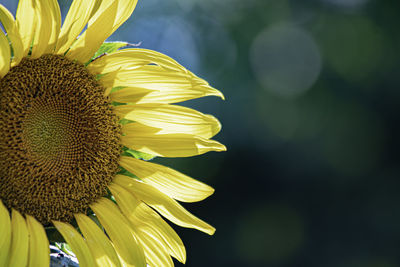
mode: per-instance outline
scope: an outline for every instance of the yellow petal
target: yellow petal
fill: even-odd
[[[136,6],[138,1],[136,0],[120,0],[118,8],[118,11],[117,18],[114,23],[113,28],[113,32],[116,30],[130,17],[134,10]]]
[[[188,134],[159,134],[161,129],[151,127],[138,123],[131,123],[123,126],[122,130],[125,135],[121,139],[122,144],[123,144],[131,149],[158,156],[167,157],[186,157],[203,154],[210,151],[225,151],[226,147],[219,142]]]
[[[138,228],[136,232],[136,236],[142,246],[147,260],[148,260],[149,266],[154,266],[173,267],[174,265],[172,260],[165,248],[160,242],[160,239],[153,235],[154,233],[147,231],[143,228]]]
[[[116,0],[118,3],[117,15],[112,25],[112,33],[116,30],[130,17],[134,10],[136,6],[137,2],[137,0]],[[103,15],[106,11],[105,10],[108,5],[115,0],[103,0],[93,16],[90,20],[89,23],[88,28],[90,27],[93,22],[94,21],[98,19],[96,18],[103,16]]]
[[[23,51],[23,47],[21,38],[16,21],[15,21],[13,16],[4,6],[0,4],[0,21],[3,25],[7,33],[7,35],[11,42],[11,44],[13,48],[13,55],[12,65],[17,65],[20,61],[22,58]]]
[[[154,64],[170,70],[189,73],[184,67],[171,58],[161,53],[152,50],[135,48],[130,48],[128,49],[124,49],[97,59],[90,63],[87,67],[89,71],[95,74],[103,74],[120,70],[121,69],[132,69],[140,67],[151,64]]]
[[[51,32],[47,47],[44,52],[45,53],[53,53],[56,47],[57,41],[58,43],[58,38],[60,30],[61,24],[61,14],[59,5],[57,1],[58,0],[48,0],[48,5],[49,13],[51,20]]]
[[[87,29],[74,44],[73,43],[70,50],[67,54],[67,57],[71,59],[75,59],[83,63],[88,61],[100,47],[103,42],[124,22],[129,18],[136,6],[138,0],[103,0],[97,11],[89,21]]]
[[[168,219],[174,223],[183,227],[193,228],[202,231],[211,235],[215,233],[215,228],[198,218],[193,215],[186,210],[177,202],[166,195],[162,193],[153,187],[149,185],[126,176],[120,175],[115,175],[114,182],[128,190],[140,199],[155,209],[161,214]]]
[[[186,258],[186,251],[184,245],[182,241],[176,232],[172,229],[170,225],[163,220],[160,215],[147,205],[143,203],[137,207],[135,211],[135,221],[139,222],[148,226],[146,229],[153,228],[164,241],[167,244],[170,255],[174,257],[181,262],[185,264]]]
[[[128,87],[111,94],[112,100],[119,102],[126,103],[134,102],[139,104],[150,103],[174,103],[210,95],[214,95],[223,98],[222,93],[212,87],[205,81],[197,77],[193,74],[189,72],[180,72],[169,70],[159,66],[147,65],[142,67],[134,69],[124,69],[106,74],[100,80],[105,87]],[[140,99],[129,99],[127,92],[122,94],[125,90],[138,90],[136,89],[155,91],[146,95]],[[124,99],[120,96],[126,94]]]
[[[141,204],[141,202],[133,196],[133,195],[117,184],[113,183],[111,183],[108,187],[114,197],[115,198],[119,208],[120,208],[122,212],[128,220],[134,220],[134,216],[136,208]]]
[[[142,247],[138,244],[130,228],[126,218],[123,216],[116,205],[108,199],[102,198],[95,203],[91,205],[92,210],[94,211],[100,222],[105,229],[108,235],[113,243],[118,254],[123,258],[126,263],[137,267],[142,266],[146,266],[146,264]]]
[[[7,209],[3,204],[1,200],[0,201],[0,226],[1,224],[0,231],[0,266],[5,266],[7,259],[9,255],[10,246],[11,238],[11,226],[10,217],[9,213]]]
[[[221,92],[209,86],[196,86],[185,88],[181,88],[171,85],[171,87],[167,87],[159,88],[161,90],[153,90],[144,88],[136,87],[127,87],[121,90],[114,92],[110,95],[111,99],[116,102],[127,103],[138,103],[136,104],[155,103],[166,104],[182,102],[188,100],[199,98],[207,96],[216,96],[224,98]]]
[[[61,22],[60,11],[58,4],[56,0],[33,0],[34,2],[35,13],[37,22],[35,29],[35,33],[33,41],[31,58],[37,58],[41,56],[45,53],[53,52],[52,51],[55,47],[56,37],[59,31]]]
[[[96,3],[100,3],[100,1],[94,0],[74,0],[71,5],[59,34],[59,38],[56,49],[56,53],[63,54],[69,49],[71,45],[76,39],[83,29],[89,20]]]
[[[103,1],[101,5],[102,9],[96,12],[101,12],[99,17],[98,15],[91,24],[90,22],[93,18],[89,21],[89,25],[86,31],[81,35],[77,41],[73,43],[71,47],[66,56],[72,60],[76,60],[82,63],[89,61],[90,59],[99,48],[104,41],[109,35],[110,31],[112,30],[112,26],[117,14],[118,1],[114,1],[110,3],[110,1]]]
[[[150,229],[145,230],[144,228],[150,228],[135,219],[135,211],[136,207],[141,203],[137,200],[129,193],[117,184],[112,184],[108,187],[116,199],[119,206],[124,214],[129,220],[135,232],[135,235],[139,242],[143,247],[146,258],[151,266],[173,266],[172,261],[168,254],[167,246],[164,241],[154,230]]]
[[[120,165],[125,169],[134,174],[144,182],[156,188],[165,194],[177,200],[185,202],[193,202],[200,201],[213,194],[214,190],[213,188],[205,184],[187,176],[177,171],[167,167],[153,163],[140,160],[131,157],[123,156],[120,159]]]
[[[134,48],[132,49],[124,49],[112,54],[104,56],[92,62],[88,65],[88,70],[95,74],[108,74],[102,78],[102,83],[109,88],[107,92],[113,87],[120,85],[127,88],[114,93],[111,96],[114,101],[125,103],[174,103],[205,96],[212,95],[224,98],[221,92],[209,86],[207,82],[199,78],[171,58],[160,53],[151,50]]]
[[[83,214],[75,214],[76,220],[81,231],[84,236],[92,255],[96,262],[98,266],[102,266],[106,267],[108,266],[112,267],[117,266],[121,266],[120,262],[116,253],[114,249],[109,240],[104,233],[92,219]]]
[[[11,53],[9,43],[4,33],[0,29],[0,78],[4,77],[8,72],[10,68],[10,59]]]
[[[112,87],[108,87],[105,92],[105,96],[111,95],[110,96],[111,100],[116,102],[125,103],[137,103],[147,95],[152,94],[153,94],[158,91],[154,91],[142,88],[124,88],[121,90],[119,90],[110,94]]]
[[[36,11],[37,5],[33,5],[35,0],[20,0],[18,6],[16,14],[16,19],[20,34],[23,46],[23,50],[22,57],[27,56],[31,46],[35,33],[35,29],[38,22],[38,18],[35,13]]]
[[[87,245],[85,241],[79,232],[73,227],[69,224],[62,222],[57,221],[53,221],[54,225],[64,238],[76,256],[79,262],[79,266],[86,267],[91,267],[96,266],[96,264]]]
[[[184,263],[186,259],[186,253],[185,248],[181,240],[174,230],[153,210],[143,203],[139,201],[129,192],[117,184],[113,183],[108,187],[116,199],[118,204],[125,216],[126,216],[136,229],[135,233],[137,237],[138,230],[143,231],[157,239],[159,244],[173,256]],[[153,266],[159,266],[158,264]]]
[[[46,235],[45,231],[41,223],[40,223],[33,217],[29,215],[26,215],[26,219],[29,236],[29,252],[28,265],[29,267],[48,266],[50,265],[50,253],[49,242]]]
[[[162,129],[158,134],[168,134],[179,133],[190,134],[206,138],[210,138],[217,134],[221,130],[221,125],[217,119],[211,115],[207,115],[192,109],[186,107],[174,105],[144,104],[139,105],[122,105],[115,107],[117,115],[120,109],[124,111],[130,108],[130,111],[123,117],[130,120],[139,122],[145,125]]]
[[[26,266],[28,259],[28,255],[29,235],[27,225],[25,220],[19,212],[13,209],[12,212],[12,218],[11,222],[12,226],[12,230],[11,247],[8,266]]]

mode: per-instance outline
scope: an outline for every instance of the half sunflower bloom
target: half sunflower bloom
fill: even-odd
[[[180,226],[193,228],[212,235],[215,231],[213,227],[186,211],[177,201],[188,202],[200,201],[213,193],[212,188],[173,169],[144,160],[155,156],[166,157],[188,157],[212,151],[225,151],[224,145],[210,139],[222,129],[216,118],[174,103],[211,95],[223,97],[221,93],[167,56],[150,50],[140,49],[109,49],[108,53],[96,56],[104,41],[133,13],[137,0],[74,0],[62,26],[59,6],[56,0],[20,0],[15,18],[4,6],[0,5],[0,20],[5,31],[0,33],[0,266],[49,266],[49,229],[55,228],[69,245],[82,266],[173,266],[172,256],[181,262],[186,260],[185,248],[180,238],[161,216]]]

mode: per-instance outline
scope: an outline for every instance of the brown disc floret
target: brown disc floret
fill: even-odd
[[[52,55],[45,55],[36,59],[25,58],[8,72],[0,81],[0,198],[9,209],[14,208],[22,213],[32,215],[45,225],[52,220],[70,221],[75,213],[86,212],[90,204],[107,193],[107,187],[118,170],[118,161],[121,150],[120,143],[121,131],[115,114],[108,98],[104,96],[104,89],[82,64],[73,62],[62,56]]]

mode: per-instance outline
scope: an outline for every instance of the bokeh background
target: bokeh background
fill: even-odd
[[[140,0],[133,16],[109,40],[122,40],[167,54],[223,92],[227,101],[211,97],[183,103],[186,105],[217,116],[223,124],[223,131],[214,138],[227,145],[229,151],[181,159],[155,159],[216,187],[216,193],[204,202],[185,205],[190,211],[217,227],[216,234],[211,237],[193,230],[174,227],[181,236],[187,248],[187,267],[222,266],[260,267],[264,266],[391,267],[400,266],[400,183],[399,147],[400,33],[400,2],[395,0],[145,0]],[[1,0],[3,4],[15,13],[17,0]],[[64,16],[71,0],[59,0]]]

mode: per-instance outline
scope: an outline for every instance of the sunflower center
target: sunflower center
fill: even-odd
[[[14,208],[25,214],[30,214],[46,225],[52,220],[69,222],[75,213],[86,212],[90,204],[107,193],[107,187],[118,170],[118,161],[121,150],[120,144],[121,130],[108,98],[104,96],[104,89],[86,69],[83,65],[71,61],[62,56],[45,55],[37,59],[23,59],[20,64],[10,69],[9,73],[0,80],[0,198],[8,208]]]

